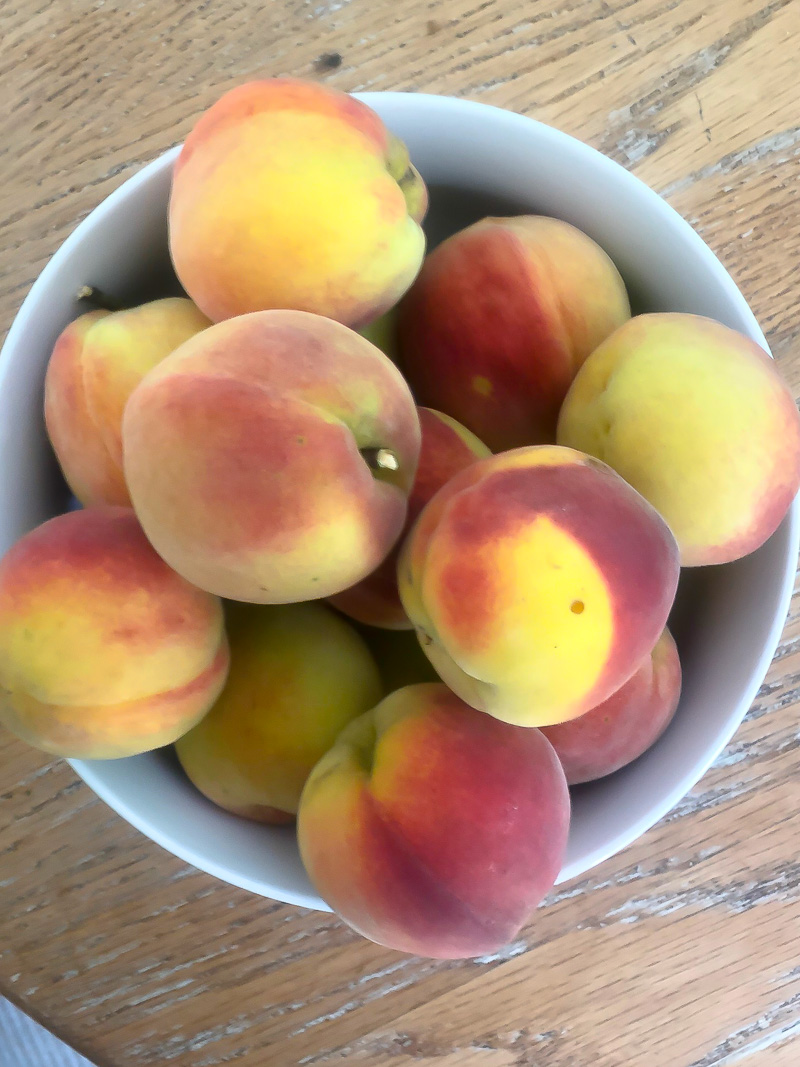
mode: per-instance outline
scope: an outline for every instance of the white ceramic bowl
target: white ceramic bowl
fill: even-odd
[[[427,226],[431,243],[486,214],[533,212],[556,216],[574,223],[606,248],[626,279],[636,311],[688,311],[710,316],[767,345],[752,313],[728,274],[697,234],[657,195],[615,163],[567,135],[526,118],[477,103],[419,94],[367,93],[362,96],[409,146],[412,158],[431,188],[431,209]],[[608,779],[576,790],[568,853],[559,881],[573,878],[628,845],[664,815],[702,776],[745,716],[773,656],[786,614],[794,577],[800,527],[797,504],[777,532],[757,553],[735,564],[688,574],[672,620],[684,668],[684,690],[678,713],[664,737],[637,762]],[[85,219],[54,256],[32,288],[11,329],[0,362],[0,551],[5,551],[21,534],[64,508],[67,499],[45,437],[41,411],[43,374],[58,332],[79,312],[73,296],[82,283],[90,283],[131,302],[175,289],[166,246],[165,212],[176,149],[138,172]],[[305,877],[291,829],[269,829],[227,814],[208,803],[185,779],[170,752],[162,751],[123,760],[72,763],[85,782],[118,813],[170,852],[225,881],[268,897],[314,908],[326,908]]]

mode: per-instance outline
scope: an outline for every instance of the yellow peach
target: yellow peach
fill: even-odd
[[[234,813],[265,823],[293,821],[306,777],[349,722],[371,708],[380,698],[382,689],[377,667],[364,641],[348,623],[320,604],[265,606],[227,604],[226,619],[231,652],[231,665],[227,683],[211,711],[176,743],[176,752],[185,772],[199,790],[218,805]]]
[[[611,465],[661,513],[678,541],[684,567],[728,562],[754,551],[775,531],[800,487],[800,418],[791,392],[766,352],[748,338],[710,319],[678,313],[640,315],[615,332],[587,360],[568,393],[559,420],[558,443],[581,449]]]
[[[200,118],[186,140],[175,166],[169,210],[169,241],[175,269],[188,294],[213,321],[260,310],[288,308],[320,313],[354,327],[366,324],[390,308],[410,285],[422,261],[425,241],[420,225],[428,202],[423,182],[409,161],[407,151],[370,108],[349,95],[323,85],[286,78],[250,82],[228,92]]]

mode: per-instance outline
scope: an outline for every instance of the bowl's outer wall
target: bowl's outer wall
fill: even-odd
[[[625,277],[636,310],[675,310],[708,315],[767,345],[754,317],[728,274],[701,239],[663,200],[617,164],[563,133],[521,116],[476,103],[420,94],[360,94],[409,145],[411,156],[433,191],[427,228],[431,243],[485,214],[527,212],[550,214],[574,223],[603,245]],[[684,691],[678,714],[663,738],[638,761],[610,778],[575,791],[568,853],[559,881],[573,878],[625,847],[673,807],[701,777],[746,715],[777,646],[792,590],[798,547],[798,504],[763,549],[736,564],[689,573],[684,581],[674,621],[684,669]],[[0,362],[0,551],[5,551],[20,535],[66,506],[65,491],[45,438],[42,416],[42,385],[47,359],[59,331],[80,312],[73,295],[85,282],[132,301],[175,288],[166,246],[165,215],[175,148],[134,176],[85,219],[54,256],[32,288],[9,333]],[[187,783],[170,752],[164,751],[118,761],[71,761],[74,768],[103,800],[149,837],[184,860],[235,885],[269,897],[314,908],[325,908],[303,872],[292,831],[266,829],[216,809]]]

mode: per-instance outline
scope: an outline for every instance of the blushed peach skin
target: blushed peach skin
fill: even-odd
[[[229,91],[197,120],[175,165],[169,211],[169,240],[175,269],[186,291],[214,322],[258,310],[289,308],[319,313],[355,327],[369,323],[395,304],[411,283],[423,259],[425,240],[420,225],[428,204],[424,183],[411,165],[406,148],[365,104],[329,86],[287,78],[254,81]]]
[[[211,324],[190,301],[183,298],[166,298],[114,313],[102,310],[85,313],[65,328],[57,341],[48,366],[45,384],[45,420],[49,436],[65,477],[76,497],[85,505],[101,503],[131,505],[124,479],[121,436],[122,415],[127,399],[147,372],[187,339]]]
[[[682,566],[726,563],[755,551],[776,530],[800,487],[800,418],[792,393],[767,353],[751,340],[708,318],[675,313],[638,316],[613,334],[587,360],[568,393],[559,420],[558,443],[581,449],[607,462],[656,507],[668,523],[680,546]]]
[[[450,480],[427,505],[402,551],[398,567],[400,596],[425,651],[441,678],[469,704],[507,721],[527,726],[543,726],[577,717],[607,698],[631,676],[659,638],[673,602],[679,574],[678,550],[671,533],[655,510],[608,467],[578,452],[555,446],[532,446],[480,460]]]
[[[380,566],[361,582],[331,598],[331,603],[346,615],[368,625],[396,629],[412,629],[412,625],[402,606],[397,587],[397,561],[402,542],[426,504],[451,477],[479,459],[490,455],[489,450],[471,433],[449,416],[427,408],[418,408],[422,437],[420,456],[415,479],[409,496],[406,523],[397,544]]]
[[[669,631],[665,630],[652,652],[628,681],[605,701],[578,718],[541,729],[555,749],[563,767],[569,786],[596,780],[617,771],[642,755],[659,738],[671,721],[678,706],[681,688],[681,668],[677,648]]]
[[[52,754],[78,758],[115,758],[137,754],[173,742],[208,710],[224,683],[229,664],[220,600],[191,586],[172,571],[152,550],[130,508],[99,506],[53,518],[21,539],[0,562],[0,721],[24,740]]]
[[[403,687],[350,725],[313,771],[302,794],[297,835],[303,861],[316,890],[351,927],[371,940],[396,950],[439,958],[467,957],[497,951],[515,935],[555,881],[563,860],[569,823],[569,795],[560,762],[542,732],[507,725],[473,710],[440,683]]]
[[[226,604],[226,623],[231,652],[231,667],[226,685],[210,712],[176,743],[176,753],[188,777],[203,794],[224,809],[263,823],[293,822],[307,776],[348,723],[374,706],[383,694],[378,669],[367,647],[351,625],[321,604],[271,606]]]
[[[150,373],[132,395],[125,412],[123,431],[126,478],[137,515],[156,550],[186,579],[225,598],[262,603],[285,603],[327,597],[361,580],[381,563],[398,537],[405,520],[407,495],[414,480],[420,445],[419,419],[409,389],[392,362],[362,337],[334,321],[304,312],[277,310],[244,316],[215,325],[186,343]],[[378,469],[370,460],[380,448],[392,451],[398,470]]]
[[[624,283],[607,254],[585,234],[563,221],[539,216],[485,219],[450,237],[428,256],[417,279],[399,307],[399,361],[419,403],[440,409],[462,422],[494,451],[554,441],[559,407],[576,372],[591,351],[631,315]]]

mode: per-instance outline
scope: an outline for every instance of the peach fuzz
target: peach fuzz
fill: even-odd
[[[555,749],[564,769],[568,784],[574,785],[598,779],[619,770],[640,756],[659,738],[671,721],[677,709],[681,688],[681,668],[677,647],[669,631],[665,630],[651,653],[626,683],[605,701],[578,718],[541,729]]]
[[[386,947],[435,958],[459,958],[494,952],[514,937],[555,881],[564,857],[569,823],[569,796],[563,771],[551,745],[540,731],[515,727],[474,711],[442,684],[420,684],[401,689],[347,727],[310,775],[302,796],[298,820],[298,841],[305,868],[320,895],[357,932]]]
[[[228,649],[220,600],[191,586],[171,570],[152,550],[130,508],[100,506],[55,517],[23,537],[0,561],[0,721],[20,737],[40,749],[63,757],[108,759],[133,755],[173,742],[207,711],[223,686],[228,668]]]
[[[631,315],[623,279],[605,252],[585,234],[561,220],[537,216],[485,219],[448,238],[428,256],[415,283],[399,307],[399,361],[419,402],[447,412],[469,428],[494,451],[554,441],[559,407],[575,374],[590,352]]]
[[[412,282],[423,259],[425,240],[419,224],[427,208],[427,192],[404,147],[370,108],[345,93],[323,85],[286,78],[250,82],[231,90],[199,118],[186,140],[175,166],[169,210],[169,238],[173,263],[185,290],[213,321],[260,310],[290,308],[320,313],[354,327],[366,324],[393,306]]]
[[[728,562],[753,552],[778,528],[800,486],[800,420],[793,396],[769,355],[753,341],[713,320],[691,315],[674,313],[638,316],[608,338],[584,365],[565,400],[558,427],[558,442],[586,451],[608,463],[656,507],[666,520],[678,542],[684,567]]]
[[[54,347],[45,378],[45,420],[49,436],[65,478],[76,497],[85,505],[100,503],[131,505],[122,470],[121,424],[124,407],[130,394],[147,372],[187,339],[211,324],[186,298],[165,298],[114,313],[103,310],[87,312],[66,327]]]
[[[231,653],[231,665],[226,685],[210,712],[176,743],[176,752],[185,772],[199,790],[220,807],[242,816],[266,823],[293,822],[306,777],[349,722],[374,706],[383,693],[377,666],[368,649],[353,627],[322,605],[313,603],[277,606],[230,604],[226,605],[226,621]]]
[[[397,544],[380,566],[361,582],[331,598],[331,603],[346,615],[365,624],[393,629],[413,629],[401,603],[397,587],[397,561],[402,541],[429,500],[452,476],[477,460],[490,455],[489,450],[473,434],[447,415],[427,408],[418,408],[422,437],[420,456],[415,479],[408,500],[408,509],[405,527]]]
[[[304,312],[276,310],[239,317],[211,327],[186,343],[151,372],[129,398],[123,429],[126,478],[137,515],[156,550],[188,581],[230,599],[264,603],[282,603],[327,597],[359,581],[379,565],[394,544],[405,522],[407,494],[413,483],[420,446],[419,422],[411,394],[395,365],[366,340],[337,322]]]
[[[607,698],[627,680],[650,651],[664,628],[674,599],[679,574],[678,549],[667,526],[651,506],[607,466],[575,451],[555,446],[532,446],[483,459],[454,477],[428,504],[403,548],[398,567],[400,596],[424,649],[442,679],[469,704],[506,721],[527,726],[548,725],[579,716]]]

